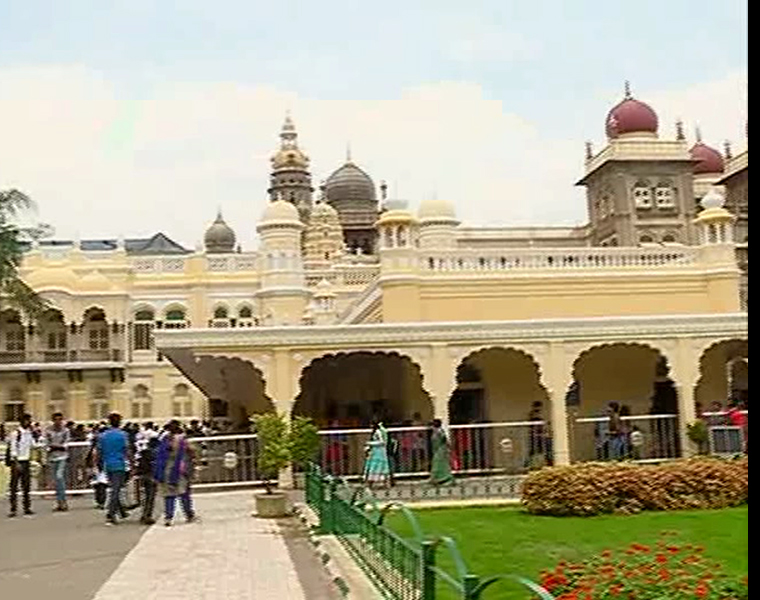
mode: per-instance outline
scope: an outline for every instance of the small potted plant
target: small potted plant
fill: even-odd
[[[297,416],[291,421],[290,436],[290,458],[295,469],[294,481],[296,489],[303,489],[304,470],[308,463],[315,458],[320,448],[321,442],[319,431],[315,423],[307,417]]]
[[[255,498],[257,515],[261,517],[275,518],[287,516],[287,501],[286,494],[275,490],[279,474],[290,462],[290,443],[287,424],[283,416],[274,412],[255,415],[254,421],[258,442],[258,456],[257,465],[264,482],[265,493],[256,494]]]
[[[690,441],[696,445],[699,454],[708,454],[708,446],[709,434],[708,429],[703,420],[697,420],[687,426],[687,435]]]

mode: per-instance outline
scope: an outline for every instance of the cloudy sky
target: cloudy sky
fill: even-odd
[[[725,138],[742,147],[747,109],[747,0],[708,2],[641,0],[634,2],[539,0],[413,0],[355,1],[163,0],[3,0],[0,7],[0,188],[19,187],[37,200],[40,218],[56,227],[56,237],[141,236],[160,230],[193,247],[220,206],[246,248],[254,243],[256,221],[266,201],[269,162],[285,112],[290,110],[312,164],[315,184],[342,163],[349,142],[354,160],[413,206],[428,196],[452,200],[464,221],[479,224],[573,224],[585,219],[583,193],[572,185],[581,173],[584,140],[603,145],[605,112],[622,97],[623,81],[629,79],[635,96],[650,103],[660,115],[661,136],[674,136],[674,120],[682,117],[690,133],[698,123],[706,141],[721,148]]]

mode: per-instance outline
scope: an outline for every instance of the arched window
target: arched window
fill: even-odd
[[[132,391],[131,414],[131,418],[136,419],[141,419],[150,418],[152,415],[152,400],[147,385],[139,384],[134,386]]]
[[[652,207],[652,193],[651,184],[645,180],[638,180],[633,187],[633,194],[634,204],[637,209],[647,209]]]
[[[66,415],[66,408],[67,392],[62,386],[55,386],[50,392],[48,406],[48,416],[52,419],[52,415],[58,412]]]
[[[150,350],[154,347],[153,338],[153,332],[155,325],[155,312],[151,309],[143,309],[136,312],[134,318],[134,327],[133,346],[134,350]]]
[[[673,243],[677,242],[677,238],[675,234],[671,233],[668,233],[663,236],[662,241],[666,243]]]
[[[102,420],[107,418],[110,411],[109,400],[109,394],[105,385],[97,384],[92,388],[91,393],[89,407],[89,419],[93,421]]]
[[[4,407],[4,421],[9,422],[19,422],[21,419],[25,411],[25,395],[23,389],[19,387],[13,387],[8,390],[5,400]]]
[[[174,308],[166,310],[165,316],[164,329],[183,329],[187,327],[186,314],[185,310],[182,308]]]
[[[652,236],[647,234],[645,234],[640,236],[639,241],[642,244],[647,244],[654,243],[654,240]]]
[[[228,309],[224,306],[218,306],[214,311],[214,319],[227,319],[228,317]]]
[[[64,362],[67,358],[67,329],[64,319],[63,314],[59,311],[52,309],[44,314],[41,319],[40,326],[45,345],[44,353],[46,361],[53,362]]]
[[[238,318],[237,327],[254,327],[256,319],[253,314],[253,310],[249,305],[245,305],[240,307],[238,311]]]
[[[174,417],[193,417],[193,405],[189,387],[187,384],[181,383],[174,386],[172,400],[172,411]]]
[[[26,332],[20,314],[14,310],[7,310],[0,313],[0,340],[3,344],[0,347],[0,354],[6,352],[10,355],[7,360],[10,362],[24,362],[24,354],[26,347]]]

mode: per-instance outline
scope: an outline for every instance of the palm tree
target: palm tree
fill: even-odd
[[[23,258],[24,242],[49,235],[50,227],[41,224],[25,228],[18,223],[19,217],[34,209],[34,203],[26,194],[15,189],[0,190],[0,310],[5,304],[19,309],[32,318],[36,318],[49,307],[48,302],[38,294],[22,280],[19,274],[19,267]]]

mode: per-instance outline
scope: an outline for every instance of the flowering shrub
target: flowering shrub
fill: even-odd
[[[611,463],[589,463],[545,468],[528,475],[522,490],[522,502],[528,511],[534,514],[582,516],[616,512],[635,513],[644,510],[666,510],[720,508],[740,505],[748,502],[748,457],[731,460],[703,457],[698,457],[654,465],[645,465],[621,462]]]
[[[635,543],[624,551],[614,553],[608,550],[586,562],[579,564],[568,564],[561,561],[554,570],[542,572],[540,584],[558,600],[687,600],[699,599],[710,600],[748,600],[748,578],[739,579],[723,573],[721,565],[710,562],[703,555],[703,548],[690,545],[681,546],[661,541],[654,547]]]

